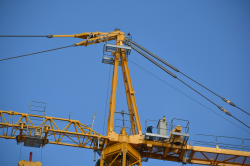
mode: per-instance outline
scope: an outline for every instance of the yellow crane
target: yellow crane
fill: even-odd
[[[241,165],[250,166],[250,152],[237,150],[223,149],[217,145],[213,148],[192,145],[187,143],[188,137],[188,122],[186,126],[174,125],[166,122],[166,118],[160,119],[158,123],[158,127],[159,133],[155,134],[150,132],[143,134],[135,98],[135,92],[133,88],[127,60],[127,56],[132,48],[141,54],[141,52],[130,44],[131,40],[125,34],[118,29],[110,33],[101,32],[89,32],[72,35],[47,35],[48,38],[59,37],[70,37],[86,39],[71,46],[86,46],[103,42],[106,42],[104,50],[112,53],[111,57],[103,57],[103,63],[113,64],[113,73],[110,100],[107,129],[106,135],[102,135],[96,132],[90,127],[76,120],[45,116],[45,114],[41,115],[29,114],[10,111],[0,111],[1,120],[0,127],[3,133],[0,137],[7,139],[17,139],[17,144],[24,142],[25,146],[35,147],[46,146],[46,143],[83,148],[93,149],[100,154],[99,164],[102,166],[106,165],[121,166],[142,165],[142,161],[148,158],[193,164],[214,165],[232,166]],[[128,109],[128,113],[115,111],[117,85],[118,67],[121,65],[127,101]],[[124,123],[120,133],[114,132],[114,117],[115,113],[120,113],[129,116],[131,128],[131,134],[127,133]],[[60,122],[68,122],[64,128],[58,128]],[[37,120],[41,120],[40,124],[33,123],[33,117]],[[223,108],[218,106],[220,110],[224,111],[227,115],[231,114]],[[166,134],[166,125],[170,126],[170,133]],[[117,44],[108,44],[109,40],[115,40]],[[167,73],[176,78],[174,74],[163,68]],[[72,141],[71,143],[65,143],[64,139],[68,139]],[[49,136],[53,136],[53,140],[48,141]],[[157,65],[151,58],[145,57]],[[229,100],[225,99],[229,104],[234,105]],[[7,135],[8,131],[11,134]],[[75,130],[69,130],[70,128]]]

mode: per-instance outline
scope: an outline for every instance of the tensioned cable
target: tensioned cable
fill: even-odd
[[[54,36],[51,34],[47,35],[0,35],[0,37],[44,37],[51,38]]]
[[[179,92],[191,99],[207,109],[211,111],[222,118],[228,121],[234,125],[238,127],[246,132],[250,134],[250,132],[249,132],[236,124],[224,117],[219,114],[206,106],[199,102],[193,98],[189,96],[183,92],[176,88],[160,78],[150,72],[137,64],[134,62],[130,60],[129,61],[131,62],[135,65],[142,69],[153,76],[166,84]]]
[[[245,113],[249,115],[250,115],[250,113],[247,112],[235,105],[234,103],[223,97],[222,97],[211,90],[207,88],[201,84],[190,77],[181,72],[180,70],[170,64],[154,54],[148,50],[132,40],[126,37],[125,36],[125,40],[128,42],[131,42],[133,44],[137,47],[144,51],[158,60],[163,63],[177,72],[181,73],[183,75],[191,80],[204,88],[214,94],[219,97],[224,101],[235,107],[239,109]]]
[[[235,117],[236,116],[231,115],[232,117],[247,127],[250,128],[250,127]]]
[[[110,77],[111,70],[111,66],[110,64],[109,77],[108,83],[107,94],[106,101],[105,114],[104,119],[103,132],[103,136],[104,134],[104,129],[105,125],[106,113],[107,106],[108,96],[109,89]]]
[[[249,115],[250,115],[250,113],[247,112],[237,106],[231,101],[230,101],[227,99],[223,97],[222,97],[211,90],[207,88],[201,84],[194,80],[188,76],[181,72],[180,73],[194,82],[206,89],[212,93],[219,97],[224,101],[235,107],[239,109],[245,113]]]
[[[42,152],[43,148],[41,148],[41,164],[42,162]]]
[[[225,110],[224,109],[213,102],[203,95],[193,88],[180,79],[178,77],[177,79],[190,88],[194,91],[199,94],[206,99],[212,103],[220,109],[223,110],[221,109]],[[250,127],[238,119],[230,113],[228,112],[224,112],[227,114],[231,116],[238,121],[250,129]]]
[[[250,113],[247,112],[235,105],[235,107],[239,109],[249,115],[250,115]],[[230,103],[229,102],[229,104],[230,104]]]
[[[43,51],[32,53],[27,54],[13,57],[2,59],[0,59],[0,61],[8,60],[21,57],[32,55],[42,53],[56,50],[70,47],[77,46],[74,44],[72,45],[66,46],[53,49]]]
[[[22,142],[21,144],[20,151],[20,153],[19,162],[21,158],[21,154]]]
[[[233,116],[232,115],[232,114],[223,108],[224,107],[219,106],[210,100],[200,93],[190,86],[180,79],[175,75],[169,71],[164,67],[162,66],[151,58],[142,52],[134,46],[132,45],[130,45],[131,47],[132,48],[140,54],[146,58],[160,68],[166,72],[173,77],[176,78],[190,88],[197,93],[210,102],[216,106],[222,111],[226,113],[227,115],[231,116],[238,121],[243,124],[250,129],[250,127],[238,119]],[[125,41],[124,43],[127,45],[129,44]]]

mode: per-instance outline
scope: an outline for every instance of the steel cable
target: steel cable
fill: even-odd
[[[180,73],[194,82],[206,89],[217,96],[221,98],[221,96],[220,96],[214,92],[204,86],[191,78],[183,73],[181,71]]]
[[[0,35],[0,37],[44,37],[51,38],[54,36],[51,34],[47,35]]]
[[[196,90],[189,85],[180,79],[178,77],[177,79],[187,86],[194,91],[200,95],[207,100],[213,104],[218,107],[219,106],[212,101],[206,97]]]
[[[41,164],[42,162],[42,154],[43,146],[41,149]]]
[[[140,54],[142,55],[156,65],[163,70],[169,74],[173,77],[177,79],[190,88],[197,93],[210,102],[219,108],[219,106],[209,99],[196,90],[186,83],[180,79],[175,75],[162,66],[152,59],[146,55],[142,52],[132,45],[131,46],[132,48]]]
[[[181,79],[177,78],[177,79],[190,88],[197,93],[210,102],[219,108],[221,107],[219,106],[206,97],[196,90],[187,84],[183,81]],[[230,113],[229,112],[224,112],[228,115],[231,116],[238,121],[250,129],[250,127],[238,119]]]
[[[249,113],[235,105],[233,102],[229,101],[223,97],[217,94],[211,90],[207,88],[198,82],[194,80],[188,76],[181,72],[180,73],[194,82],[201,86],[215,95],[219,97],[224,101],[229,103],[231,105],[237,108],[243,112],[249,115],[250,115],[250,113]]]
[[[165,68],[155,61],[139,50],[132,45],[131,44],[131,48],[132,48],[140,54],[149,60],[157,66],[166,72],[173,77],[177,79],[187,86],[194,91],[210,102],[216,106],[222,111],[226,113],[227,115],[231,116],[241,123],[248,127],[249,129],[250,127],[245,124],[241,121],[233,116],[232,115],[231,113],[227,111],[222,107],[220,107],[220,106],[216,104],[212,101],[206,97],[196,90],[186,83],[180,79],[175,75],[169,71]],[[129,44],[127,43],[126,43],[124,44]]]
[[[217,115],[231,123],[241,129],[250,134],[250,132],[249,132],[236,124],[224,117],[219,114],[206,106],[199,102],[193,98],[189,96],[183,92],[176,88],[160,78],[150,72],[137,64],[134,62],[130,60],[129,61],[131,62],[135,65],[142,69],[153,76],[166,84],[179,92],[191,99],[205,108],[211,111]]]
[[[104,134],[104,128],[105,124],[106,112],[107,108],[108,94],[109,89],[110,77],[111,70],[111,66],[110,64],[109,77],[108,83],[107,94],[106,101],[105,114],[104,119],[103,132],[103,136]]]
[[[32,55],[42,53],[56,50],[70,47],[77,46],[75,44],[73,45],[71,45],[57,48],[43,51],[32,53],[27,54],[13,57],[2,59],[0,59],[0,61],[8,60],[21,57]]]
[[[20,147],[20,151],[19,162],[21,158],[21,155],[22,143],[19,144],[21,144]]]
[[[235,107],[239,109],[245,113],[249,115],[250,115],[250,113],[247,112],[237,106],[232,102],[228,100],[223,97],[222,97],[206,87],[201,84],[190,77],[181,72],[181,71],[167,62],[157,56],[148,50],[132,40],[126,37],[125,36],[125,40],[128,42],[131,42],[133,44],[137,47],[144,51],[158,60],[164,64],[171,68],[177,72],[181,73],[183,75],[194,82],[201,86],[215,95],[219,97],[224,101]]]
[[[177,78],[177,76],[172,73],[164,67],[162,66],[151,58],[149,57],[145,54],[132,45],[131,46],[132,48],[140,54],[146,58],[160,68],[172,76],[172,77]]]
[[[247,112],[237,106],[234,106],[237,108],[249,115],[250,115],[250,113]]]
[[[232,117],[244,125],[250,129],[250,127],[238,119],[232,115],[231,114]]]

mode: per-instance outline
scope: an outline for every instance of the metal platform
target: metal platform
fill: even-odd
[[[169,139],[172,144],[172,145],[174,144],[181,145],[183,145],[181,146],[186,145],[187,142],[189,137],[189,134],[185,133],[176,132],[172,132],[170,136],[170,139]],[[176,136],[180,137],[178,138],[180,139],[176,139]]]
[[[170,138],[171,137],[167,135],[163,135],[151,133],[145,133],[145,138],[143,139],[148,140],[149,140],[150,137],[154,137],[156,139],[154,140],[159,140],[159,138],[165,139],[166,140]]]
[[[116,52],[116,48],[124,49],[129,50],[131,50],[131,47],[125,46],[120,46],[113,44],[106,43],[106,51],[109,52]]]
[[[170,138],[173,136],[180,136],[189,137],[189,134],[185,133],[173,132],[172,131]]]
[[[46,107],[46,103],[42,102],[32,101],[30,102],[29,113],[26,120],[26,123],[27,121],[25,136],[24,146],[40,148],[42,141],[43,132],[45,124],[44,125],[45,119]],[[37,118],[30,115],[34,115],[41,116],[44,118]],[[34,125],[35,126],[39,127],[39,129],[34,129]],[[32,123],[31,121],[32,119]]]
[[[42,140],[42,138],[41,137],[29,136],[25,136],[24,146],[33,147],[40,148]]]
[[[109,64],[113,65],[114,63],[114,59],[112,55],[112,57],[109,55],[105,55],[104,57],[103,55],[102,63]],[[119,61],[119,66],[121,66],[121,61]]]
[[[114,56],[118,49],[117,48],[122,49],[126,50],[125,51],[126,58],[130,53],[131,51],[131,47],[127,46],[121,46],[114,44],[112,44],[108,43],[108,34],[107,36],[106,43],[103,48],[103,54],[102,63],[109,64],[113,65],[114,63]],[[121,61],[119,61],[119,66],[121,66]],[[109,53],[111,52],[112,54]]]

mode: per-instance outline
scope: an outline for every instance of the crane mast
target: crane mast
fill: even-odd
[[[189,134],[185,133],[180,125],[170,129],[170,136],[153,135],[160,138],[155,140],[149,139],[151,135],[143,134],[142,130],[135,98],[135,92],[133,88],[127,60],[126,49],[123,45],[126,35],[118,29],[108,33],[100,32],[89,32],[73,35],[47,35],[48,38],[59,37],[71,37],[87,39],[74,45],[77,46],[85,46],[103,42],[107,42],[111,40],[116,40],[116,44],[112,53],[113,57],[112,66],[113,64],[113,72],[108,119],[106,137],[100,134],[77,120],[58,118],[45,116],[33,115],[11,111],[6,111],[0,110],[1,121],[0,128],[4,132],[0,137],[7,139],[16,139],[18,144],[22,142],[27,144],[27,130],[29,130],[29,136],[33,140],[28,143],[32,147],[37,145],[35,143],[37,131],[41,131],[41,126],[44,125],[44,129],[40,134],[42,138],[38,144],[43,147],[48,143],[58,145],[62,145],[83,148],[93,149],[100,154],[100,166],[106,166],[107,164],[115,166],[121,166],[142,165],[142,161],[147,158],[192,164],[215,165],[232,166],[241,165],[250,166],[250,152],[234,150],[221,149],[217,144],[215,148],[204,147],[187,144]],[[117,86],[118,72],[119,66],[121,66],[125,90],[127,100],[128,110],[132,134],[128,134],[124,125],[119,133],[114,132],[114,121]],[[35,125],[29,117],[34,117],[40,119],[45,119],[39,124]],[[55,121],[63,121],[68,123],[65,127],[60,129]],[[64,138],[70,139],[73,143],[65,143]],[[48,137],[52,137],[54,141],[48,141]],[[159,121],[165,123],[163,119]],[[69,130],[71,126],[74,130]],[[8,129],[11,133],[8,135]]]

